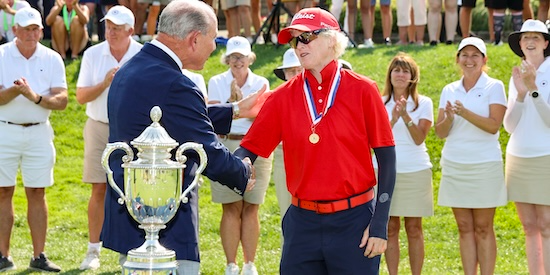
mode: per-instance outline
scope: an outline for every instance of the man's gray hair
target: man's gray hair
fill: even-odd
[[[159,22],[158,31],[178,38],[183,39],[193,31],[198,31],[206,35],[212,23],[210,12],[214,14],[213,9],[208,5],[202,1],[194,0],[172,0],[163,10],[160,16]]]

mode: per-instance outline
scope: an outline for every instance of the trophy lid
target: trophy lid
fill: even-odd
[[[160,106],[154,106],[150,112],[150,116],[153,123],[149,126],[136,138],[132,141],[130,143],[139,149],[141,147],[171,148],[175,147],[179,144],[177,141],[170,137],[165,128],[161,126],[159,122],[162,116],[162,112]]]

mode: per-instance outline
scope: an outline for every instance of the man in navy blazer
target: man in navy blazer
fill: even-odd
[[[182,74],[181,69],[200,70],[216,46],[214,40],[217,35],[217,19],[211,7],[201,1],[187,0],[174,0],[165,8],[160,16],[157,38],[150,43],[145,44],[141,50],[117,72],[112,82],[108,100],[108,110],[110,135],[109,142],[122,141],[128,143],[141,134],[144,129],[152,123],[149,114],[153,106],[160,106],[163,114],[160,122],[172,138],[181,143],[192,141],[202,144],[208,156],[208,164],[203,174],[212,180],[222,182],[239,194],[243,194],[247,187],[253,186],[253,180],[249,180],[253,170],[249,159],[242,160],[234,156],[219,141],[214,131],[221,133],[228,133],[233,115],[232,104],[207,107],[201,91],[191,80]],[[198,195],[195,189],[189,196],[189,203],[181,205],[176,215],[160,233],[160,243],[169,249],[175,250],[179,265],[178,274],[183,273],[183,267],[186,274],[199,274],[198,219]],[[103,246],[123,254],[144,243],[144,232],[127,212],[126,207],[117,203],[118,196],[111,188],[107,188],[105,203],[105,217],[102,233]],[[122,190],[124,171],[121,167],[123,150],[116,150],[110,159],[110,166],[114,173],[114,179]],[[193,178],[198,165],[198,157],[190,153],[184,176],[184,188],[188,186]],[[240,114],[250,111],[241,109]]]

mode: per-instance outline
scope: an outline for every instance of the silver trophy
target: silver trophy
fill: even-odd
[[[162,113],[160,107],[156,106],[151,109],[150,116],[153,123],[142,132],[140,136],[130,142],[138,151],[137,155],[138,159],[134,160],[134,152],[127,143],[122,142],[108,143],[102,157],[102,165],[107,174],[109,184],[119,195],[118,204],[125,204],[130,215],[139,223],[139,227],[146,232],[145,241],[140,247],[130,250],[126,261],[123,265],[123,274],[176,274],[177,264],[175,252],[164,247],[159,242],[159,230],[166,228],[165,224],[173,218],[179,206],[179,202],[188,203],[188,193],[198,185],[200,174],[205,169],[207,162],[207,156],[201,144],[190,142],[183,143],[177,150],[175,156],[177,161],[172,161],[170,151],[179,145],[166,131],[159,123]],[[122,157],[124,172],[124,193],[116,184],[113,177],[113,172],[109,166],[109,157],[114,150],[123,149],[127,154]],[[200,163],[192,183],[182,192],[184,169],[187,158],[183,153],[188,150],[193,150],[197,152],[200,158]]]

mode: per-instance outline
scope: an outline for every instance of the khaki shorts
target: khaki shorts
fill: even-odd
[[[105,123],[88,118],[85,125],[83,133],[84,141],[84,164],[82,181],[88,183],[106,183],[106,173],[101,164],[101,158],[106,146],[108,142],[109,130],[109,125]]]
[[[222,10],[226,10],[237,7],[238,6],[251,6],[251,0],[220,0],[220,2]]]
[[[253,204],[260,204],[264,202],[265,195],[270,181],[271,172],[272,168],[273,154],[268,158],[258,157],[254,163],[256,178],[256,182],[253,189],[244,193],[244,197],[238,194],[226,186],[216,182],[211,182],[212,196],[212,201],[218,203],[226,204],[243,200],[246,202]],[[223,142],[232,153],[240,144],[240,140],[225,140]]]

